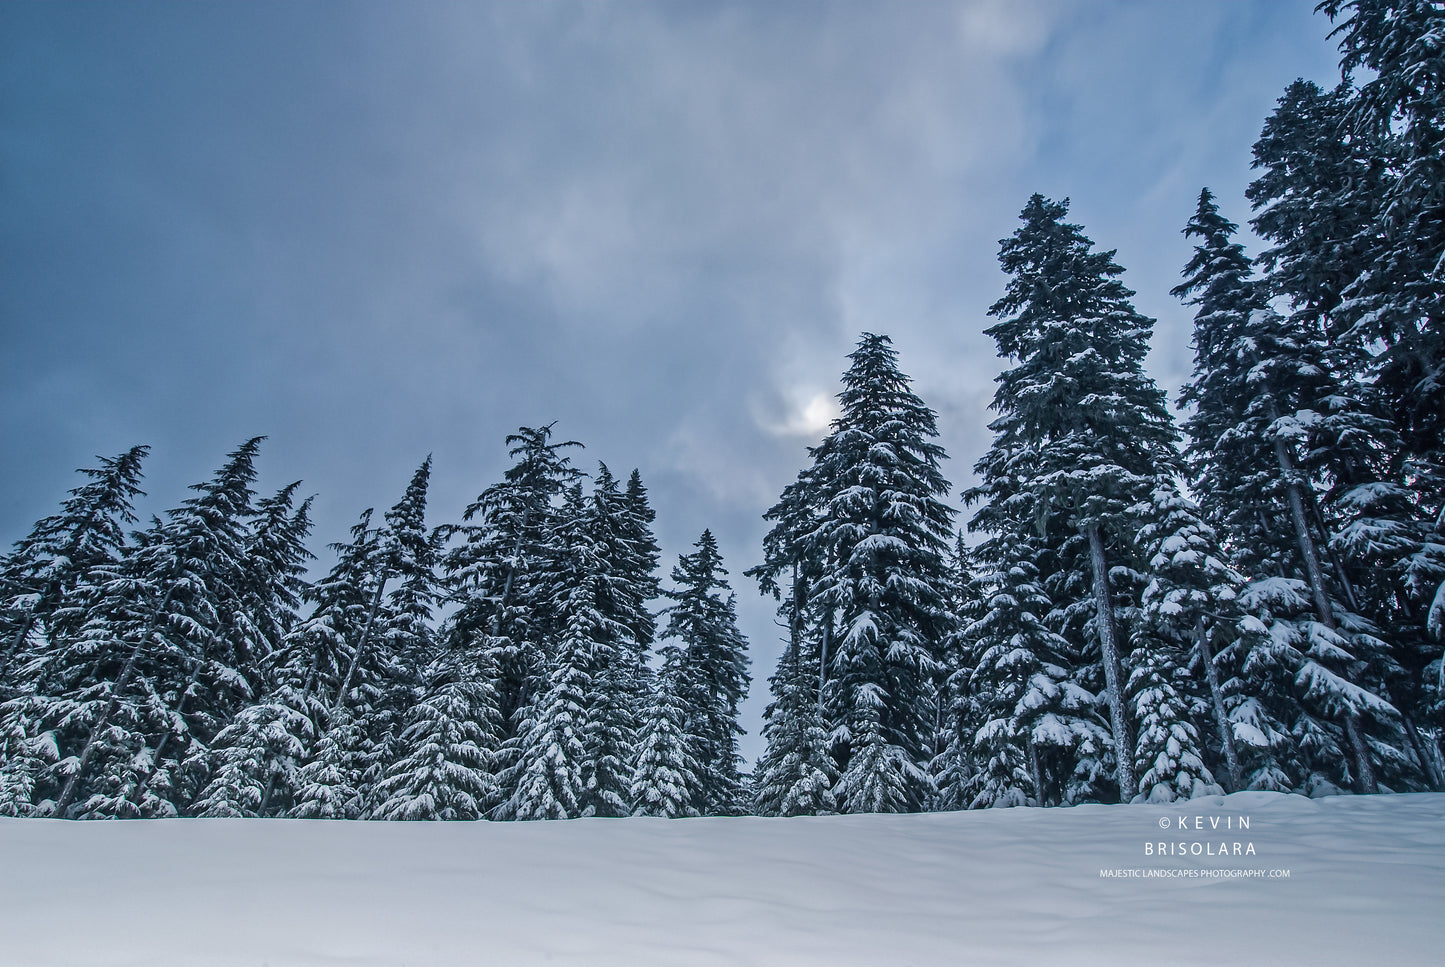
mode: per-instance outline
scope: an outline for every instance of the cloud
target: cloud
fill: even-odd
[[[147,482],[156,510],[174,504],[242,438],[269,432],[261,466],[318,494],[316,546],[341,538],[361,507],[392,504],[423,455],[435,452],[433,515],[452,518],[506,466],[505,433],[557,419],[559,434],[588,443],[578,466],[639,467],[652,492],[669,558],[712,526],[738,576],[759,548],[765,510],[805,463],[860,330],[890,334],[919,395],[938,411],[956,490],[988,441],[986,408],[1001,364],[983,330],[1003,283],[994,256],[1030,192],[1073,197],[1075,216],[1104,249],[1117,246],[1142,310],[1161,316],[1160,370],[1172,381],[1189,367],[1188,314],[1166,296],[1188,251],[1178,234],[1201,184],[1211,184],[1238,222],[1250,142],[1286,81],[1326,73],[1334,55],[1307,0],[1256,5],[980,0],[949,4],[568,2],[303,5],[0,4],[0,321],[7,344],[0,367],[0,532],[11,541],[58,501],[71,467],[142,441],[155,444]],[[761,682],[771,670],[775,630],[741,578],[736,580]]]

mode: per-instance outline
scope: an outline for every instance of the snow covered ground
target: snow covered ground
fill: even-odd
[[[74,823],[0,819],[0,964],[10,967],[137,965],[326,965],[890,965],[1173,964],[1404,965],[1445,963],[1445,794],[1315,799],[1244,792],[1172,806],[1083,806],[1065,809],[803,819],[589,820],[555,823],[434,824],[203,820]]]

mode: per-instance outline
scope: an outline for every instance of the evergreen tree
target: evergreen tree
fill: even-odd
[[[34,630],[43,643],[76,630],[84,605],[72,599],[77,586],[91,569],[117,563],[125,548],[124,526],[136,521],[131,504],[140,491],[141,465],[149,447],[137,446],[113,458],[97,457],[101,467],[78,470],[91,481],[70,491],[70,497],[62,503],[61,512],[37,522],[31,533],[16,543],[14,551],[0,566],[0,616],[0,697],[17,688],[9,683],[19,679],[15,660],[24,653],[26,640]]]
[[[1375,761],[1387,748],[1368,736],[1369,727],[1393,733],[1397,716],[1377,690],[1392,668],[1389,656],[1370,624],[1349,605],[1356,598],[1345,567],[1330,552],[1329,499],[1322,510],[1316,482],[1368,474],[1367,441],[1382,430],[1332,366],[1332,355],[1319,330],[1293,326],[1269,308],[1266,291],[1250,278],[1250,265],[1232,236],[1236,227],[1220,216],[1207,190],[1185,232],[1201,240],[1175,293],[1198,307],[1195,324],[1196,371],[1182,398],[1198,407],[1188,426],[1193,442],[1189,452],[1207,500],[1237,541],[1236,563],[1255,583],[1248,596],[1257,613],[1269,614],[1269,660],[1246,661],[1246,668],[1287,670],[1295,676],[1295,701],[1279,694],[1274,714],[1291,727],[1304,759],[1296,768],[1307,788],[1325,790],[1354,782],[1363,792],[1376,790]],[[1353,470],[1339,466],[1353,448],[1356,458]],[[1343,729],[1348,756],[1333,732]],[[1348,757],[1355,768],[1340,771]],[[1359,687],[1373,678],[1375,689]]]
[[[351,530],[352,541],[330,545],[339,558],[327,576],[301,589],[301,600],[312,605],[309,617],[294,622],[266,664],[271,687],[258,705],[243,712],[225,737],[225,742],[267,750],[264,768],[266,785],[261,798],[262,815],[282,815],[305,806],[297,798],[302,771],[320,755],[320,739],[346,713],[337,707],[341,684],[351,664],[374,594],[367,589],[377,551],[378,529],[371,526],[372,510],[366,510]]]
[[[758,581],[761,590],[779,600],[779,621],[788,631],[787,646],[769,683],[773,700],[765,710],[763,732],[766,748],[753,773],[754,809],[761,816],[819,815],[838,811],[832,788],[838,774],[828,750],[822,714],[822,687],[825,680],[830,621],[821,622],[810,591],[821,570],[822,560],[814,534],[818,486],[813,476],[815,466],[801,470],[796,481],[785,489],[779,502],[763,516],[776,522],[764,539],[764,562],[745,573]]]
[[[790,599],[779,608],[790,630],[789,653],[773,680],[775,700],[769,714],[794,720],[770,722],[763,732],[769,741],[802,744],[772,747],[760,763],[759,800],[769,809],[778,809],[791,788],[811,788],[819,776],[837,770],[836,804],[853,811],[895,811],[921,809],[933,798],[928,766],[932,757],[937,698],[935,684],[944,639],[949,632],[947,553],[952,510],[938,498],[949,488],[938,466],[943,457],[933,413],[912,393],[887,337],[864,333],[838,396],[843,409],[828,438],[810,451],[812,461],[766,517],[777,522],[764,542],[765,563],[749,571],[764,589],[781,598],[781,579],[791,579]],[[817,712],[807,714],[804,668],[817,661]],[[813,729],[825,729],[835,765],[824,769],[816,759]]]
[[[373,511],[367,508],[350,530],[351,542],[330,545],[338,560],[328,574],[303,591],[302,599],[312,605],[309,617],[295,624],[284,640],[276,659],[288,678],[309,696],[314,695],[328,708],[340,699],[341,684],[349,669],[375,594],[374,589],[367,587],[377,553],[378,529],[371,526]]]
[[[566,488],[580,476],[564,452],[581,444],[574,441],[551,442],[553,423],[539,428],[523,427],[505,439],[514,462],[500,482],[488,488],[466,510],[465,523],[459,530],[465,541],[447,553],[442,566],[457,609],[448,622],[446,636],[453,647],[486,653],[485,662],[498,669],[497,698],[505,738],[514,739],[524,731],[518,715],[545,685],[548,661],[544,643],[555,637],[561,627],[544,577],[563,553],[554,540],[559,500]]]
[[[193,787],[201,790],[195,809],[207,815],[232,815],[231,808],[268,809],[278,781],[292,774],[297,757],[303,754],[311,725],[302,710],[276,698],[273,676],[277,658],[295,622],[295,611],[305,590],[305,564],[312,556],[303,543],[310,530],[309,499],[292,509],[297,482],[258,502],[246,541],[247,571],[235,587],[241,602],[230,620],[242,639],[261,643],[264,656],[259,663],[265,670],[253,676],[256,703],[238,712],[230,723],[221,728],[212,744],[191,746],[183,769]],[[248,775],[260,776],[259,795],[252,801],[244,784],[238,786],[237,768],[249,770]],[[232,778],[217,785],[217,770],[229,770]],[[224,798],[234,794],[241,795],[241,800]]]
[[[1194,377],[1181,394],[1181,402],[1196,407],[1185,427],[1192,441],[1187,453],[1206,511],[1237,539],[1245,573],[1261,572],[1271,559],[1297,552],[1311,574],[1318,607],[1326,593],[1319,535],[1307,513],[1315,498],[1300,470],[1291,434],[1304,433],[1302,421],[1293,417],[1327,394],[1329,388],[1319,347],[1270,308],[1267,289],[1254,282],[1249,261],[1238,243],[1231,241],[1237,227],[1221,216],[1207,188],[1184,234],[1201,239],[1184,271],[1186,281],[1171,291],[1197,307],[1194,340],[1196,359]],[[1294,530],[1290,533],[1268,523],[1287,514]],[[1285,514],[1272,512],[1287,505]]]
[[[588,782],[594,755],[588,746],[597,732],[595,725],[599,644],[617,633],[595,607],[594,578],[583,576],[574,590],[559,603],[567,624],[550,667],[546,690],[539,692],[520,716],[515,759],[504,785],[512,792],[499,811],[504,819],[567,819],[588,814],[595,785]],[[579,488],[570,503],[580,513],[581,497]]]
[[[689,711],[679,693],[683,666],[679,648],[669,648],[662,673],[657,677],[648,707],[644,714],[630,794],[637,815],[675,818],[700,815],[698,801],[703,793],[702,766],[692,755],[690,738],[684,730]]]
[[[1225,562],[1225,553],[1214,531],[1194,504],[1170,485],[1157,487],[1149,506],[1140,509],[1143,522],[1137,538],[1149,564],[1150,582],[1143,595],[1141,632],[1153,640],[1161,655],[1154,668],[1180,681],[1185,697],[1194,705],[1206,708],[1216,756],[1233,791],[1246,787],[1238,740],[1231,721],[1219,663],[1220,645],[1228,646],[1242,634],[1241,625],[1246,616],[1238,603],[1244,578]],[[1195,745],[1179,742],[1179,748],[1194,751]]]
[[[985,481],[973,498],[1002,501],[997,523],[987,516],[975,523],[1000,535],[1021,533],[1031,522],[1055,547],[1058,562],[1087,561],[1091,634],[1098,645],[1116,760],[1115,772],[1119,794],[1127,801],[1137,793],[1132,718],[1127,705],[1118,603],[1129,607],[1132,587],[1114,587],[1116,575],[1137,582],[1129,545],[1129,510],[1150,493],[1156,480],[1175,473],[1174,432],[1162,396],[1142,368],[1152,321],[1138,313],[1129,301],[1133,294],[1115,278],[1122,272],[1110,252],[1095,252],[1079,227],[1063,221],[1068,206],[1034,194],[1020,216],[1024,225],[1002,243],[999,258],[1010,279],[1006,293],[988,312],[1001,320],[987,331],[997,341],[1000,354],[1017,364],[998,378],[994,446],[976,468]],[[1076,565],[1053,579],[1060,589],[1050,595],[1074,594],[1084,572]],[[1076,620],[1083,610],[1064,601],[1059,616],[1064,623]],[[1082,546],[1068,549],[1070,531]]]
[[[1210,619],[1233,617],[1241,578],[1224,564],[1212,531],[1173,484],[1159,483],[1147,504],[1135,509],[1142,521],[1137,537],[1151,579],[1142,596],[1141,619],[1137,627],[1129,691],[1140,726],[1134,755],[1140,778],[1140,795],[1148,801],[1170,801],[1223,793],[1205,761],[1205,750],[1194,721],[1194,710],[1209,702],[1219,729],[1219,738],[1233,787],[1240,788],[1240,771],[1233,733],[1230,729],[1207,636]],[[1198,679],[1188,675],[1193,659],[1197,657]]]
[[[430,636],[428,624],[438,593],[434,572],[440,536],[425,530],[425,513],[431,461],[430,455],[414,474],[401,500],[385,513],[385,525],[376,536],[369,565],[374,571],[374,596],[336,700],[339,705],[352,700],[352,689],[363,687],[355,678],[364,661],[375,666],[371,688],[402,678],[406,660],[413,659],[428,647]],[[383,599],[383,590],[394,581],[393,591]]]
[[[274,495],[259,501],[246,540],[247,579],[239,589],[241,600],[239,617],[253,627],[254,639],[265,642],[267,655],[277,650],[296,624],[296,612],[309,586],[304,577],[313,555],[304,544],[311,531],[310,512],[312,497],[293,508],[294,496],[300,485],[299,481],[283,488]]]
[[[423,673],[435,649],[432,628],[433,609],[442,596],[436,572],[442,534],[427,528],[425,520],[431,461],[429,455],[413,476],[401,501],[386,513],[386,523],[379,550],[383,558],[384,573],[395,575],[395,588],[388,593],[373,633],[378,646],[388,658],[392,672],[387,684],[385,719],[389,729],[394,732],[402,717],[420,695]]]
[[[270,812],[274,792],[278,783],[288,788],[294,783],[296,764],[305,756],[311,721],[282,702],[266,702],[253,705],[244,710],[216,737],[208,751],[205,764],[210,777],[192,808],[194,815],[203,817],[232,818],[267,816]]]
[[[1377,141],[1352,135],[1347,121],[1355,93],[1347,80],[1328,93],[1310,81],[1297,80],[1287,87],[1253,147],[1253,167],[1260,173],[1245,192],[1255,212],[1251,222],[1257,234],[1271,243],[1259,257],[1273,292],[1287,299],[1295,329],[1322,334],[1332,348],[1352,356],[1352,365],[1368,365],[1361,345],[1350,336],[1350,324],[1339,312],[1347,290],[1367,267],[1372,256],[1371,230],[1386,182],[1385,147]],[[1210,222],[1200,217],[1202,228]]]
[[[1344,73],[1363,66],[1371,75],[1360,87],[1338,136],[1384,147],[1389,166],[1383,191],[1373,198],[1376,215],[1369,263],[1352,285],[1342,311],[1357,341],[1383,345],[1375,362],[1377,383],[1388,397],[1408,453],[1438,468],[1445,443],[1445,283],[1440,276],[1445,257],[1445,86],[1445,52],[1439,39],[1445,27],[1445,12],[1432,0],[1325,0],[1316,7],[1340,23],[1332,35],[1339,37]],[[1374,184],[1353,186],[1363,194],[1374,194]]]
[[[407,712],[400,735],[401,755],[389,764],[376,789],[374,816],[381,819],[428,820],[480,820],[496,804],[498,795],[493,759],[499,726],[494,697],[486,670],[467,666],[457,651],[439,654],[425,674],[424,698]]]
[[[986,592],[981,616],[966,632],[973,645],[966,686],[971,700],[965,735],[976,770],[960,788],[949,790],[950,799],[966,807],[1070,804],[1092,796],[1110,737],[1093,692],[1073,680],[1071,646],[1047,625],[1054,606],[1043,586],[1037,561],[1050,558],[1037,534],[992,538],[979,547],[978,558],[998,569],[983,576]]]
[[[1352,99],[1337,133],[1340,140],[1372,147],[1385,161],[1384,183],[1352,184],[1349,189],[1375,216],[1364,233],[1368,258],[1346,292],[1338,314],[1348,328],[1347,339],[1371,355],[1368,375],[1389,409],[1398,442],[1392,483],[1406,487],[1410,496],[1396,505],[1412,515],[1381,537],[1381,528],[1365,528],[1348,550],[1358,550],[1364,541],[1383,545],[1367,575],[1382,576],[1392,594],[1379,596],[1391,613],[1376,620],[1398,632],[1394,650],[1401,674],[1390,684],[1414,755],[1436,789],[1445,784],[1445,760],[1439,749],[1443,729],[1441,676],[1429,672],[1440,663],[1439,636],[1429,630],[1431,607],[1445,598],[1445,416],[1445,288],[1440,271],[1445,261],[1445,161],[1445,124],[1440,120],[1445,60],[1438,37],[1445,26],[1445,11],[1424,0],[1327,0],[1318,5],[1337,25],[1344,75],[1365,67],[1365,79]]]
[[[1348,80],[1328,95],[1304,81],[1291,85],[1255,146],[1255,165],[1262,173],[1247,192],[1256,209],[1254,229],[1275,244],[1261,255],[1271,292],[1289,299],[1291,329],[1314,336],[1309,363],[1315,389],[1301,398],[1301,467],[1320,481],[1318,513],[1328,537],[1323,549],[1345,603],[1381,628],[1398,628],[1392,658],[1408,666],[1389,683],[1401,698],[1419,695],[1419,669],[1430,661],[1422,616],[1434,587],[1445,577],[1445,560],[1438,551],[1429,471],[1406,451],[1399,406],[1392,423],[1389,382],[1375,371],[1381,336],[1350,323],[1358,299],[1347,305],[1344,296],[1369,269],[1379,243],[1378,208],[1387,192],[1386,144],[1349,123],[1356,101]]]
[[[440,596],[435,571],[442,536],[424,524],[431,463],[429,456],[415,471],[401,499],[386,512],[382,527],[372,527],[373,512],[367,509],[352,530],[351,543],[334,545],[339,562],[306,596],[314,605],[311,615],[288,636],[277,658],[279,690],[269,699],[299,716],[307,753],[301,760],[273,765],[286,780],[276,807],[288,801],[287,814],[299,818],[360,818],[385,802],[376,786],[403,755],[401,732],[426,696],[423,673],[437,650],[431,627],[432,609]]]
[[[973,759],[979,768],[942,792],[956,805],[973,808],[1041,804],[1044,784],[1037,751],[1032,740],[1033,723],[1028,699],[1038,693],[1057,696],[1053,681],[1045,676],[1043,657],[1057,640],[1042,624],[1040,613],[1047,613],[1047,600],[1037,582],[1037,572],[1022,555],[1018,560],[991,577],[994,593],[986,598],[985,613],[968,631],[975,644],[965,685],[972,702],[959,711],[966,716],[959,738],[967,747],[955,754]]]
[[[311,755],[296,772],[294,800],[287,814],[291,818],[314,819],[360,819],[365,811],[363,792],[359,785],[366,766],[367,736],[347,706],[334,706],[326,715],[327,726],[319,735]]]
[[[503,786],[511,791],[501,813],[516,818],[557,818],[628,815],[639,701],[644,692],[639,656],[629,623],[637,617],[635,589],[625,571],[626,541],[621,535],[616,486],[603,467],[593,498],[584,500],[579,484],[573,486],[555,519],[549,541],[556,557],[540,581],[552,593],[548,607],[558,616],[561,630],[543,652],[551,656],[546,686],[517,714],[517,733]]]
[[[0,627],[0,775],[0,815],[28,815],[59,791],[57,728],[72,709],[73,696],[55,695],[50,683],[73,651],[72,643],[89,605],[87,576],[94,570],[116,567],[128,550],[123,525],[135,522],[131,501],[139,494],[140,465],[149,448],[140,445],[113,458],[100,457],[100,467],[80,470],[90,481],[72,490],[60,513],[40,520],[0,566],[0,599],[4,605]]]
[[[765,710],[763,733],[765,750],[754,771],[754,810],[761,816],[827,815],[839,811],[833,790],[839,774],[829,752],[814,680],[799,659],[797,643],[792,642],[781,658],[777,670],[770,680],[773,700]]]
[[[601,565],[598,606],[624,629],[620,641],[630,653],[630,661],[640,674],[647,647],[655,637],[655,620],[646,607],[647,602],[658,595],[655,552],[648,550],[648,545],[655,545],[634,500],[622,491],[607,466],[600,462],[591,497],[584,507],[581,524]]]
[[[47,775],[53,775],[59,753],[53,732],[44,732],[43,716],[49,705],[36,696],[14,698],[0,709],[0,816],[23,817],[46,813],[42,782]]]
[[[978,560],[960,532],[956,537],[951,560],[951,583],[948,609],[955,618],[953,629],[944,641],[942,666],[937,691],[934,755],[930,768],[937,794],[932,807],[939,810],[956,810],[968,807],[967,789],[979,769],[973,754],[972,737],[980,712],[979,697],[972,692],[969,681],[976,653],[976,643],[973,632],[984,613],[985,590],[975,571]]]
[[[763,516],[776,523],[764,537],[764,562],[744,572],[757,580],[761,591],[778,601],[778,623],[787,629],[787,648],[769,682],[773,701],[765,711],[763,735],[767,745],[754,773],[754,806],[761,815],[780,815],[785,799],[804,815],[815,805],[820,812],[837,811],[830,789],[837,769],[827,758],[822,719],[822,688],[825,681],[831,620],[823,621],[810,591],[818,579],[823,562],[815,536],[819,486],[814,477],[816,466],[801,470],[795,482],[785,488],[779,502]]]
[[[366,747],[350,750],[363,770],[355,780],[370,808],[377,805],[375,785],[402,754],[400,747],[403,720],[422,697],[422,673],[432,655],[431,610],[440,596],[435,571],[442,536],[427,529],[425,521],[431,462],[430,455],[414,473],[401,499],[387,511],[375,548],[376,590],[336,703],[348,705],[366,740]],[[391,590],[383,596],[382,592],[390,584]]]
[[[691,806],[706,814],[733,815],[744,808],[744,789],[739,771],[738,736],[744,732],[737,722],[739,705],[749,688],[747,642],[737,627],[734,601],[714,536],[706,529],[694,545],[695,553],[681,555],[670,576],[678,588],[664,594],[675,603],[663,612],[668,618],[662,637],[675,642],[677,669],[668,699],[680,702],[685,715],[678,726],[684,730],[699,785]]]
[[[631,541],[632,519],[627,502],[605,464],[600,464],[591,499],[584,504],[579,522],[582,538],[572,568],[580,577],[584,595],[578,603],[593,608],[592,688],[587,697],[590,716],[583,742],[588,754],[586,808],[587,815],[616,817],[630,814],[630,792],[639,714],[647,693],[644,651],[635,637],[637,628],[651,629],[653,620],[646,610],[643,596],[648,582],[641,573],[641,558]]]
[[[646,603],[659,597],[661,593],[658,571],[661,559],[661,551],[651,529],[657,515],[650,505],[638,470],[634,468],[630,473],[623,497],[622,532],[630,549],[631,580],[643,605],[638,616],[630,630],[639,647],[644,650],[652,646],[656,635],[655,617],[645,608]]]
[[[254,662],[265,654],[266,645],[242,619],[243,605],[238,589],[247,585],[246,521],[254,516],[251,486],[259,437],[235,450],[215,478],[194,488],[198,493],[140,536],[137,550],[114,567],[96,567],[86,579],[92,588],[83,592],[93,603],[76,638],[56,658],[41,690],[55,701],[51,720],[64,725],[61,768],[66,777],[55,807],[57,814],[89,816],[171,814],[188,796],[176,787],[176,766],[190,743],[207,744],[254,695]]]
[[[817,546],[824,560],[813,598],[822,606],[829,637],[836,629],[838,644],[826,661],[831,674],[824,692],[825,713],[831,719],[833,744],[841,772],[836,794],[844,811],[909,811],[924,808],[933,794],[927,770],[933,739],[933,683],[944,638],[949,631],[947,555],[953,510],[939,498],[950,489],[939,467],[945,453],[936,442],[936,417],[911,391],[887,337],[864,333],[853,355],[839,396],[842,412],[828,438],[812,452],[819,479],[827,481],[818,510]]]

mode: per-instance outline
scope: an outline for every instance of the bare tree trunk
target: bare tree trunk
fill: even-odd
[[[1342,562],[1326,542],[1323,548],[1324,555],[1338,582],[1346,603],[1352,611],[1360,611],[1360,604],[1353,585]],[[1305,495],[1308,499],[1310,513],[1321,534],[1327,534],[1328,530],[1317,496],[1312,488],[1306,487]]]
[[[1285,479],[1292,521],[1317,613],[1322,623],[1332,630],[1337,630],[1337,624],[1328,599],[1317,545],[1309,529],[1299,480],[1283,441],[1276,437],[1274,444],[1276,455]]]
[[[370,634],[381,600],[384,588],[390,576],[389,570],[382,570],[361,637],[332,707],[333,712],[342,707]]]
[[[821,642],[818,675],[817,706],[820,724],[823,720],[824,690],[826,682],[826,671],[832,621],[832,615],[830,610],[826,610]]]
[[[1038,758],[1036,746],[1030,738],[1028,745],[1029,762],[1031,775],[1035,788],[1035,801],[1038,806],[1046,806],[1044,787],[1041,767]]]
[[[1364,740],[1358,714],[1353,711],[1346,713],[1346,729],[1359,769],[1358,781],[1364,793],[1375,793],[1379,792],[1377,780],[1370,762],[1368,750]]]
[[[1110,709],[1112,729],[1116,750],[1116,774],[1122,801],[1128,803],[1138,794],[1137,779],[1133,766],[1134,745],[1128,725],[1123,695],[1123,672],[1117,644],[1115,619],[1109,592],[1107,564],[1102,536],[1098,524],[1089,524],[1084,531],[1089,542],[1096,607],[1096,622],[1099,635],[1106,682],[1106,698]]]
[[[794,561],[791,594],[791,609],[789,619],[789,656],[795,683],[801,679],[800,647],[802,618],[801,617],[802,598],[806,590],[800,586],[799,565]]]
[[[274,789],[276,778],[276,774],[274,770],[269,773],[267,783],[257,810],[258,817],[264,818],[267,812],[269,801],[272,795]]]
[[[1239,791],[1242,787],[1242,774],[1232,733],[1224,705],[1222,694],[1207,638],[1206,621],[1201,615],[1196,624],[1196,646],[1210,692],[1212,705],[1230,779],[1229,792]]]
[[[1332,631],[1338,631],[1338,624],[1329,602],[1316,542],[1309,529],[1302,492],[1302,486],[1283,440],[1275,437],[1274,449],[1286,482],[1291,515],[1317,614],[1321,622]],[[1345,728],[1356,763],[1357,779],[1362,792],[1373,793],[1378,791],[1378,785],[1363,736],[1358,713],[1352,710],[1345,713]]]
[[[1431,788],[1437,791],[1445,789],[1445,782],[1440,773],[1438,762],[1424,742],[1412,718],[1407,715],[1401,715],[1413,751],[1424,775]]]

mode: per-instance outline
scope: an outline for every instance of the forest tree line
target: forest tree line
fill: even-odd
[[[1208,188],[1182,230],[1194,246],[1174,293],[1194,311],[1195,368],[1181,395],[1182,423],[1143,367],[1154,323],[1135,309],[1116,260],[1067,220],[1068,203],[1033,195],[998,255],[1008,284],[988,313],[1000,359],[990,448],[976,464],[962,531],[933,411],[914,393],[887,336],[865,332],[848,360],[838,418],[771,511],[760,562],[745,573],[776,600],[787,643],[771,680],[762,758],[742,774],[736,709],[748,686],[746,649],[716,541],[706,531],[663,585],[646,492],[636,471],[623,485],[601,464],[588,489],[549,425],[509,436],[513,466],[451,526],[426,526],[427,461],[385,515],[363,514],[326,577],[308,582],[308,506],[294,486],[257,498],[252,439],[166,518],[129,533],[145,447],[103,460],[60,508],[17,544],[0,571],[0,814],[84,817],[165,815],[516,819],[630,815],[789,815],[1182,799],[1247,788],[1323,794],[1445,789],[1445,447],[1445,13],[1426,0],[1323,2],[1343,54],[1340,85],[1290,84],[1255,144],[1250,223],[1266,249],[1251,260]]]
[[[425,520],[431,458],[418,467],[401,499],[379,518],[365,510],[325,576],[308,582],[309,500],[296,502],[297,483],[259,500],[252,489],[260,437],[246,442],[184,503],[129,536],[144,446],[101,462],[54,515],[39,522],[3,564],[6,598],[0,813],[88,818],[188,815],[406,819],[548,818],[645,814],[673,816],[736,812],[745,802],[737,749],[737,706],[748,686],[746,651],[716,541],[706,530],[672,570],[673,587],[662,588],[648,496],[637,472],[622,484],[601,463],[587,490],[566,452],[577,443],[553,441],[548,427],[522,428],[506,439],[515,463],[467,509],[463,522],[431,528]],[[655,615],[647,605],[661,596],[674,602]]]
[[[1342,52],[1342,82],[1330,91],[1301,80],[1288,87],[1254,147],[1251,226],[1268,247],[1251,261],[1207,188],[1183,231],[1196,244],[1173,293],[1194,309],[1195,369],[1181,396],[1182,428],[1143,365],[1154,323],[1135,310],[1112,251],[1097,251],[1060,202],[1033,195],[998,256],[1009,281],[988,330],[1008,368],[997,379],[993,444],[974,469],[981,481],[964,494],[974,546],[954,539],[933,414],[911,392],[884,337],[865,336],[852,359],[833,432],[770,512],[765,564],[751,572],[777,597],[790,644],[773,678],[765,754],[755,771],[756,807],[766,815],[1179,799],[1249,788],[1321,794],[1445,788],[1443,639],[1445,618],[1445,10],[1425,0],[1324,1]]]

